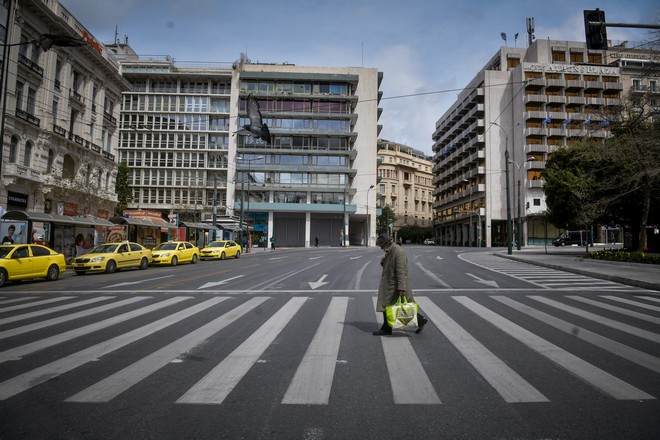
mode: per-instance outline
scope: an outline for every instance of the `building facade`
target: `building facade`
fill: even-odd
[[[130,87],[121,76],[113,56],[57,1],[11,0],[0,4],[0,22],[6,29],[3,53],[2,76],[2,121],[1,125],[2,155],[0,186],[0,205],[3,211],[33,212],[82,218],[109,218],[116,204],[115,181],[117,170],[117,150],[120,95]],[[75,47],[68,46],[71,40],[83,40],[86,44]],[[56,249],[63,248],[59,241],[50,243]],[[43,46],[47,39],[54,44],[50,47]]]
[[[376,184],[376,153],[381,75],[376,69],[358,68],[302,67],[288,64],[253,64],[244,58],[230,66],[206,68],[179,66],[169,59],[147,59],[139,57],[126,45],[112,45],[112,49],[120,59],[121,71],[132,85],[132,91],[124,93],[121,123],[120,161],[127,163],[131,171],[130,183],[135,196],[130,207],[160,211],[164,215],[192,216],[192,221],[211,223],[215,207],[216,214],[239,220],[241,230],[249,231],[252,241],[268,244],[273,238],[277,246],[308,247],[318,237],[320,245],[337,246],[353,244],[364,245],[375,243],[376,193],[365,189]],[[247,121],[246,101],[251,94],[258,100],[265,123],[269,126],[272,138],[270,143],[237,132]]]
[[[403,226],[433,226],[433,194],[434,190],[432,169],[433,165],[430,159],[424,153],[409,146],[379,138],[378,145],[378,198],[380,207],[390,206],[396,216],[396,220],[393,225],[394,231]]]
[[[557,235],[558,231],[546,221],[541,172],[553,151],[561,146],[570,145],[585,136],[609,137],[607,110],[620,105],[623,87],[620,68],[606,65],[603,51],[588,50],[583,42],[537,40],[528,48],[501,48],[460,94],[456,102],[437,122],[433,136],[436,225],[437,237],[442,244],[468,246],[507,246],[507,221],[511,220],[513,241],[534,244],[546,243]]]

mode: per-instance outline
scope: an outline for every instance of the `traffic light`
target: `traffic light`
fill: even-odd
[[[607,50],[608,46],[605,17],[605,12],[598,9],[592,10],[584,10],[584,18],[585,28],[586,44],[588,49],[601,50]]]

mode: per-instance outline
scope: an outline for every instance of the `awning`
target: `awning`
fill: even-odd
[[[209,224],[196,222],[181,222],[180,225],[181,226],[189,228],[201,229],[206,230],[219,230],[220,228]]]
[[[77,217],[44,213],[25,211],[8,211],[1,217],[6,220],[18,220],[29,221],[82,226],[114,226],[114,224],[107,220],[94,217]]]
[[[129,217],[129,218],[119,216],[115,216],[110,218],[111,225],[133,225],[146,227],[175,229],[178,227],[176,225],[169,223],[163,219],[138,219]]]

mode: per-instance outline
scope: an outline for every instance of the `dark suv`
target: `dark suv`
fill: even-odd
[[[562,234],[552,241],[553,245],[557,247],[562,246],[572,245],[585,246],[589,235],[587,231],[570,231]],[[589,240],[589,244],[593,246],[593,240]]]

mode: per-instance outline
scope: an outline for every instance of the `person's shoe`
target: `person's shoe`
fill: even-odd
[[[390,329],[386,329],[382,328],[377,331],[372,332],[372,334],[377,336],[392,335],[392,330]]]
[[[423,328],[428,322],[428,320],[423,316],[419,316],[418,319],[418,329],[416,330],[416,334],[420,334],[422,332]]]

